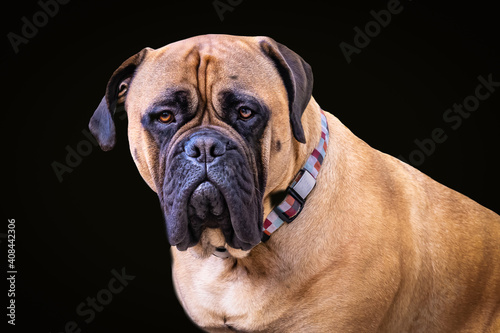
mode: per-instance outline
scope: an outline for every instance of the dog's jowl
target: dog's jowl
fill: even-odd
[[[312,96],[313,78],[311,67],[297,54],[268,37],[244,37],[224,35],[204,35],[169,44],[159,49],[146,48],[126,60],[109,79],[105,95],[90,121],[90,129],[102,149],[109,150],[115,145],[114,113],[117,106],[124,106],[129,119],[128,132],[131,153],[142,178],[159,197],[173,258],[173,278],[177,295],[186,312],[195,323],[208,332],[492,332],[500,332],[500,219],[499,215],[428,177],[404,162],[376,150],[355,136],[334,115],[322,110]]]

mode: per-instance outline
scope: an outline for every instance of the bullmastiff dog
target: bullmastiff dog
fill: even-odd
[[[202,329],[209,332],[396,332],[500,332],[500,216],[467,197],[438,183],[402,161],[374,149],[358,138],[335,117],[323,111],[312,96],[313,76],[310,66],[297,54],[268,37],[244,37],[225,35],[203,35],[176,42],[157,49],[146,48],[124,62],[111,76],[103,99],[91,119],[90,128],[103,150],[112,149],[115,143],[114,111],[123,105],[128,115],[128,133],[131,154],[144,181],[158,194],[173,258],[173,278],[177,295],[188,316]]]

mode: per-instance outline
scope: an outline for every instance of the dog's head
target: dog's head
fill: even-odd
[[[165,219],[169,242],[181,251],[198,244],[204,229],[220,229],[229,247],[246,251],[261,242],[264,205],[271,190],[284,181],[283,176],[290,167],[294,146],[305,142],[304,130],[301,123],[301,116],[311,97],[312,87],[312,73],[309,65],[291,50],[267,37],[242,37],[223,35],[204,35],[180,41],[155,50],[147,47],[127,60],[114,72],[107,85],[106,94],[91,119],[89,127],[103,150],[111,150],[115,143],[115,129],[113,115],[118,105],[124,105],[129,121],[128,133],[131,153],[140,173],[149,186],[158,194]]]

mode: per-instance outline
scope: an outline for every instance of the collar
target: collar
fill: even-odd
[[[287,189],[287,193],[285,199],[270,212],[263,224],[263,234],[262,242],[266,242],[270,237],[272,233],[282,226],[284,222],[291,223],[301,212],[305,204],[305,200],[316,184],[316,180],[327,150],[329,134],[326,117],[323,110],[321,110],[321,136],[318,144],[311,154],[303,167],[297,174]]]
[[[329,135],[327,120],[324,111],[321,109],[321,136],[318,144],[309,157],[305,164],[295,177],[287,189],[287,193],[285,199],[270,212],[263,224],[263,234],[262,242],[266,242],[270,238],[271,234],[284,224],[284,222],[291,223],[301,212],[305,204],[305,200],[316,184],[316,179],[318,175],[327,150]],[[230,258],[230,255],[225,247],[219,247],[214,250],[213,255],[222,259]]]

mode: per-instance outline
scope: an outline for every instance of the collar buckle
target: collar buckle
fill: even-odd
[[[287,197],[289,196],[293,198],[299,205],[293,205],[293,210],[284,212],[280,209],[275,209],[275,213],[279,216],[280,219],[287,223],[290,223],[295,220],[302,210],[305,204],[305,200],[316,184],[316,180],[311,174],[310,172],[303,168],[304,169],[299,170],[291,184],[287,188]]]
[[[287,189],[290,194],[298,201],[304,206],[305,200],[316,184],[316,180],[310,172],[303,167],[297,174],[294,179],[291,185]]]

